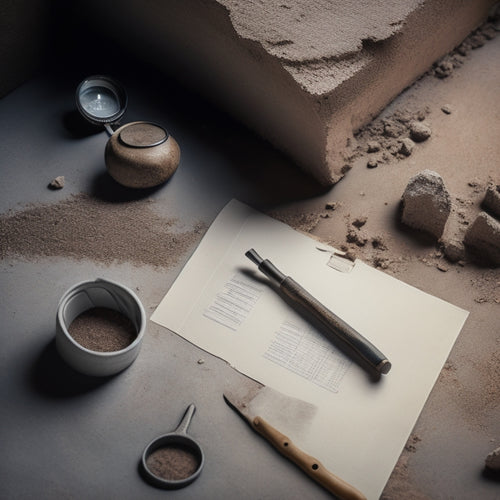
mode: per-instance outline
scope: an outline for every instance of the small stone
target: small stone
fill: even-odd
[[[410,179],[402,197],[402,203],[403,207],[401,219],[403,223],[415,229],[424,231],[432,235],[437,239],[441,237],[447,220],[451,211],[451,199],[449,194],[440,175],[435,172],[428,170],[424,170]]]
[[[336,210],[336,209],[338,206],[339,205],[338,202],[328,202],[325,204],[325,208],[328,210]]]
[[[381,147],[380,143],[377,141],[369,141],[367,144],[367,149],[368,153],[372,153],[380,151]]]
[[[415,144],[413,140],[409,138],[405,138],[400,141],[399,153],[403,154],[405,156],[409,156],[412,154]]]
[[[446,104],[441,107],[441,109],[445,114],[450,115],[452,112],[452,110],[450,106]]]
[[[383,236],[376,236],[372,238],[372,247],[376,249],[384,251],[385,250],[387,250],[387,247],[382,237]]]
[[[410,136],[413,141],[418,142],[422,142],[428,139],[431,135],[431,131],[430,127],[423,122],[413,121],[410,124]]]
[[[454,67],[453,62],[447,58],[441,60],[436,66],[434,70],[435,75],[439,78],[445,78],[449,76],[453,73]]]
[[[358,246],[360,247],[365,246],[368,240],[368,239],[364,234],[364,233],[356,231],[357,230],[349,229],[346,237],[346,241],[350,243],[354,243]]]
[[[441,263],[438,263],[436,267],[438,267],[436,268],[442,272],[446,272],[450,269],[448,267]]]
[[[444,253],[447,259],[452,262],[456,262],[463,261],[465,257],[465,247],[462,240],[454,239],[449,239],[451,240],[442,241]]]
[[[49,183],[49,188],[54,190],[61,189],[64,187],[65,183],[65,177],[63,176],[59,176],[55,178]]]
[[[201,358],[196,362],[200,365],[205,363],[205,360],[202,358]]]
[[[371,169],[374,168],[376,168],[378,165],[378,161],[374,159],[370,159],[367,163],[367,167]]]
[[[485,212],[480,212],[475,220],[465,234],[464,243],[473,250],[476,255],[480,258],[495,265],[500,265],[500,222]]]
[[[500,219],[500,185],[489,185],[486,192],[484,199],[482,203],[483,207],[490,211],[494,215]]]

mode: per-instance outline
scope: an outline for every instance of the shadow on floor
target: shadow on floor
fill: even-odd
[[[93,377],[84,375],[77,372],[67,365],[60,356],[56,348],[55,340],[53,338],[43,349],[33,364],[28,375],[29,382],[32,388],[41,395],[53,398],[68,398],[82,395],[99,387],[114,377]]]

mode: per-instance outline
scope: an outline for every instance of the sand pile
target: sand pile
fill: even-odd
[[[141,56],[146,53],[158,65],[204,93],[289,155],[320,182],[328,185],[337,182],[344,174],[349,163],[350,145],[353,133],[370,121],[405,88],[439,61],[434,70],[438,76],[446,76],[458,64],[459,52],[453,60],[439,60],[455,47],[460,46],[463,53],[480,45],[479,35],[465,47],[460,43],[486,19],[494,0],[477,0],[473,2],[445,2],[438,0],[373,1],[369,2],[326,0],[311,2],[307,0],[266,0],[242,2],[235,0],[186,1],[178,3],[151,2],[145,10],[140,0],[125,0],[117,10],[110,0],[87,0],[81,10],[82,1],[76,2],[80,23],[83,11],[93,13],[86,21],[95,29],[111,35]],[[404,140],[404,149],[412,145]]]
[[[203,229],[200,224],[188,231],[181,231],[176,228],[176,221],[162,216],[153,210],[154,202],[147,200],[131,201],[124,203],[109,203],[83,193],[53,204],[43,204],[29,206],[20,211],[11,211],[0,216],[0,259],[13,256],[26,259],[32,259],[52,256],[91,260],[106,264],[130,262],[136,265],[147,265],[155,267],[166,268],[174,266],[182,255],[199,239],[199,234]]]

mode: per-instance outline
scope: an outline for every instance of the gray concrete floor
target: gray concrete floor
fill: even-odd
[[[0,425],[0,498],[164,498],[205,498],[276,499],[329,498],[327,493],[275,452],[226,406],[221,396],[225,383],[240,376],[225,363],[207,354],[172,333],[150,322],[140,356],[128,370],[106,381],[93,381],[72,372],[60,361],[54,347],[55,315],[60,296],[74,283],[99,276],[116,280],[136,290],[149,316],[196,247],[194,242],[173,267],[160,269],[128,263],[109,265],[94,262],[91,257],[83,260],[50,257],[33,260],[11,257],[0,262],[1,282]],[[200,221],[209,224],[226,202],[235,197],[258,208],[296,207],[300,210],[320,209],[331,196],[297,170],[287,159],[251,133],[160,75],[137,66],[130,72],[116,66],[101,66],[72,69],[50,66],[46,73],[32,80],[0,101],[0,213],[19,209],[29,203],[53,203],[83,191],[111,201],[131,195],[112,182],[105,172],[103,153],[107,137],[104,132],[78,137],[70,132],[74,117],[74,90],[81,79],[89,74],[107,71],[120,79],[129,92],[129,109],[123,121],[148,120],[164,124],[182,147],[182,163],[173,178],[159,189],[146,192],[161,211],[191,227]],[[399,498],[411,498],[415,486],[432,498],[500,498],[497,481],[483,478],[477,454],[484,455],[492,444],[481,440],[485,432],[468,432],[452,405],[445,405],[447,422],[440,419],[443,399],[455,397],[441,379],[416,427],[420,437],[419,452],[409,458],[408,491]],[[143,482],[138,472],[139,459],[145,445],[154,437],[174,428],[190,402],[198,406],[189,432],[203,445],[207,464],[200,478],[186,489],[165,493]],[[434,287],[441,297],[453,299],[453,290],[443,282],[431,284],[436,276],[427,268],[416,277],[409,272],[406,277],[427,291]],[[341,194],[348,178],[359,192],[361,169],[351,172],[333,192]],[[47,189],[48,181],[59,175],[66,176],[66,186],[60,192]],[[463,360],[472,337],[461,339],[458,360]],[[489,320],[474,319],[468,330],[492,324],[491,314]],[[470,449],[474,449],[476,468],[471,472]],[[442,463],[447,454],[453,454],[453,460]],[[491,430],[498,429],[498,422],[491,422]],[[494,341],[495,332],[489,330],[488,337]],[[454,287],[461,281],[448,278]]]

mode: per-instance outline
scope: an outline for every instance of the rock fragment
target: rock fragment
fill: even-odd
[[[360,247],[361,247],[365,246],[368,240],[368,237],[362,232],[351,229],[349,229],[346,236],[346,241],[350,243],[353,243]]]
[[[409,127],[410,133],[410,137],[413,141],[418,142],[422,142],[428,139],[431,135],[431,130],[429,126],[423,122],[417,121],[412,121]]]
[[[486,192],[484,199],[482,203],[483,207],[490,211],[494,215],[500,218],[500,185],[489,185]]]
[[[405,156],[409,156],[412,154],[415,144],[413,140],[409,138],[405,138],[401,140],[399,149],[399,153],[403,154]]]
[[[61,189],[64,187],[65,183],[65,177],[63,176],[58,176],[52,180],[49,184],[48,186],[49,188],[54,190]]]
[[[500,222],[485,212],[480,212],[476,219],[470,227],[465,235],[464,241],[465,245],[471,248],[476,256],[495,265],[500,265]]]
[[[380,151],[381,147],[380,143],[377,141],[368,141],[367,146],[367,151],[368,153],[372,153]]]
[[[461,261],[465,259],[465,247],[463,241],[454,237],[453,239],[442,240],[443,250],[445,255],[449,261],[453,262],[457,262]]]
[[[424,170],[410,179],[402,197],[402,210],[401,221],[405,224],[415,229],[427,232],[432,235],[438,240],[441,236],[451,211],[451,199],[449,194],[440,175],[433,171],[429,170]]]
[[[365,225],[368,219],[366,216],[359,216],[361,217],[357,217],[352,223],[352,225],[358,228],[360,228]]]
[[[500,471],[500,447],[498,447],[490,453],[488,455],[485,460],[485,466],[491,470]]]

